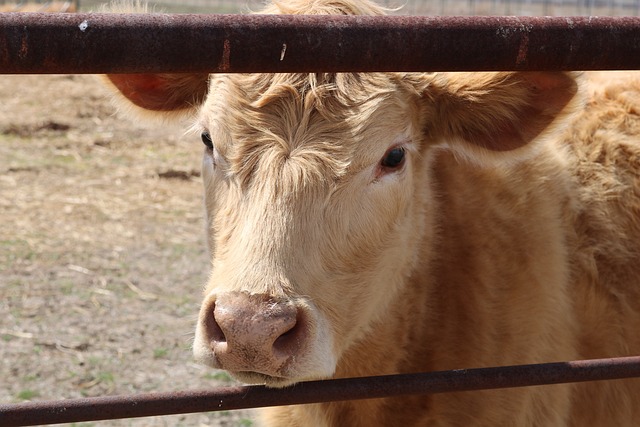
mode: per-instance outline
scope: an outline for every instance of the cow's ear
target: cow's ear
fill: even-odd
[[[189,113],[203,103],[207,95],[209,74],[204,73],[198,74],[112,74],[106,75],[104,80],[113,88],[115,93],[121,95],[128,105],[138,107],[148,112],[161,113]]]
[[[552,124],[572,110],[571,106],[576,97],[578,87],[575,74],[556,72],[503,72],[501,73],[444,73],[432,75],[422,91],[429,104],[429,112],[425,126],[433,138],[455,145],[461,142],[462,148],[471,148],[474,152],[479,147],[484,152],[497,152],[512,151],[527,146],[544,132],[550,130]]]

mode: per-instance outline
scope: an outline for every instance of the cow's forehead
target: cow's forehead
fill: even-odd
[[[314,162],[336,177],[340,176],[358,155],[363,145],[383,144],[395,139],[403,124],[395,123],[405,118],[398,100],[404,95],[399,92],[399,77],[391,74],[368,74],[341,73],[337,74],[267,74],[218,76],[211,79],[210,95],[203,109],[202,122],[211,132],[217,147],[227,160],[233,172],[239,174],[253,173],[247,169],[248,165],[254,167],[269,153],[270,159],[304,159],[305,163]],[[389,128],[389,135],[384,136],[385,128]]]
[[[283,114],[282,119],[293,119],[318,113],[318,119],[333,122],[347,122],[353,125],[364,124],[368,115],[372,113],[382,100],[397,96],[399,77],[393,74],[377,73],[317,73],[315,74],[242,74],[213,76],[210,85],[210,95],[204,112],[205,120],[233,120],[253,126],[252,119],[264,117],[272,122],[274,118],[268,115],[273,112]]]

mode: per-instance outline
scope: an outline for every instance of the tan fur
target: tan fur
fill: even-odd
[[[305,313],[305,345],[274,377],[264,373],[270,369],[256,365],[253,372],[231,372],[241,379],[281,386],[307,379],[375,375],[633,355],[640,354],[640,86],[634,74],[619,75],[613,85],[597,74],[514,73],[372,74],[252,75],[216,75],[211,78],[208,97],[199,110],[199,126],[210,133],[216,150],[204,154],[203,175],[213,269],[206,291],[193,349],[198,360],[221,368],[206,337],[216,299],[225,294],[288,299]],[[614,381],[273,408],[265,411],[266,426],[640,426],[640,380]],[[358,0],[289,0],[267,8],[268,13],[383,13],[371,3]],[[396,170],[386,170],[379,164],[390,148],[404,146],[407,164]]]

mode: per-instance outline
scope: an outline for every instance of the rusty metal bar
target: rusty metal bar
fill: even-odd
[[[0,74],[51,73],[231,72],[447,71],[518,70],[581,70],[640,69],[640,17],[517,17],[333,16],[130,14],[68,14],[2,13],[0,17]]]
[[[412,394],[427,394],[488,389],[494,389],[540,385],[640,377],[640,357],[616,358],[463,370],[306,382],[282,389],[269,389],[262,386],[248,386],[226,387],[208,390],[62,400],[0,405],[0,425],[5,427],[65,423],[226,410],[361,399],[388,397]]]

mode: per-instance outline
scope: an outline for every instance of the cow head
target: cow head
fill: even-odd
[[[161,113],[195,109],[199,118],[196,125],[203,142],[203,172],[208,236],[212,267],[198,321],[194,346],[195,358],[211,366],[228,370],[241,381],[279,386],[302,380],[332,377],[343,353],[385,321],[391,303],[401,297],[408,277],[428,261],[436,237],[437,203],[430,186],[430,160],[434,151],[443,147],[478,162],[514,160],[533,153],[534,141],[540,141],[576,93],[574,76],[560,73],[453,73],[429,74],[345,74],[165,75],[108,76],[113,85],[136,106]],[[345,0],[341,13],[359,11],[380,13],[368,2],[355,9]],[[326,1],[334,8],[342,2]]]

